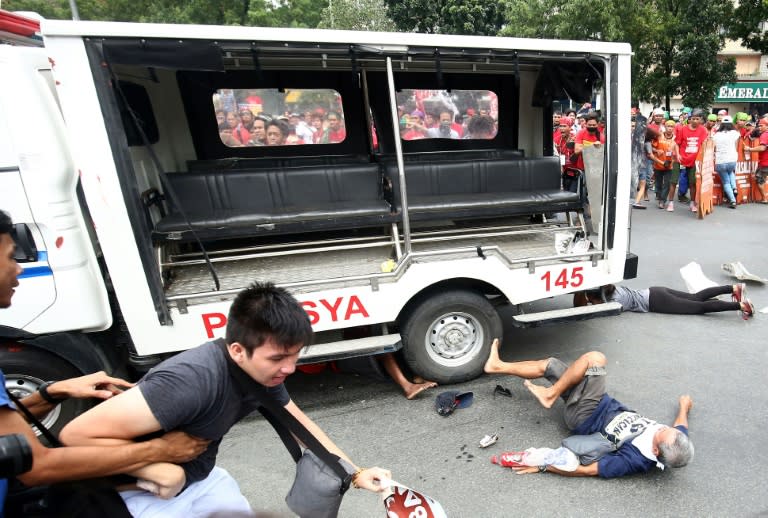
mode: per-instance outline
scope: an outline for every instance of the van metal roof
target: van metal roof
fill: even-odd
[[[291,43],[348,44],[359,45],[396,53],[400,50],[404,53],[410,46],[427,47],[482,49],[495,49],[513,51],[556,53],[587,53],[595,55],[631,54],[630,44],[611,42],[520,38],[412,33],[396,33],[310,29],[168,24],[43,20],[40,25],[43,36],[58,36],[179,39],[196,40]]]

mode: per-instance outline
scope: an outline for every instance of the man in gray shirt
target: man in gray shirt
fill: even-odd
[[[199,457],[180,466],[169,464],[154,464],[132,473],[139,481],[135,490],[125,491],[121,494],[133,516],[163,516],[206,517],[215,513],[236,515],[252,511],[234,479],[224,470],[214,466],[220,440],[234,424],[260,406],[263,398],[270,398],[296,417],[329,451],[354,464],[290,398],[283,384],[287,376],[294,372],[300,349],[311,341],[312,331],[307,314],[293,297],[284,290],[269,284],[255,284],[237,294],[229,313],[225,339],[209,342],[171,358],[155,367],[133,388],[76,418],[61,433],[62,441],[68,444],[120,444],[161,431],[178,429],[212,441],[209,448]],[[380,481],[391,476],[389,471],[379,468],[370,468],[356,472],[352,485],[376,492],[381,491]],[[248,376],[234,376],[230,369],[241,369]]]

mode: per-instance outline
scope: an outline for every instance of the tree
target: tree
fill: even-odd
[[[719,60],[717,55],[724,45],[725,29],[732,17],[731,2],[719,0],[650,0],[631,2],[620,0],[604,0],[596,10],[592,0],[508,0],[504,15],[508,23],[500,33],[507,36],[540,37],[571,39],[595,39],[607,41],[624,41],[630,43],[635,54],[632,61],[633,97],[669,107],[671,97],[681,95],[687,105],[709,106],[718,87],[734,78],[735,65],[732,60]]]
[[[253,0],[247,21],[249,25],[269,27],[292,27],[315,28],[320,23],[322,11],[329,6],[328,0]]]
[[[119,0],[77,0],[81,19],[140,22],[183,23],[226,25],[249,25],[279,27],[316,27],[320,21],[320,12],[329,5],[327,0]],[[24,10],[37,12],[47,18],[58,19],[70,19],[71,15],[68,0],[6,0],[3,7],[9,10]]]
[[[331,0],[327,8],[322,11],[321,21],[318,27],[322,28],[356,30],[371,31],[397,31],[396,25],[387,15],[387,7],[383,0]]]
[[[768,3],[764,0],[740,0],[728,27],[728,33],[731,38],[741,40],[744,46],[764,54],[768,54]]]
[[[399,30],[405,32],[415,32],[476,35],[496,35],[504,23],[502,4],[496,1],[478,0],[385,0],[388,10],[388,15],[394,22]]]

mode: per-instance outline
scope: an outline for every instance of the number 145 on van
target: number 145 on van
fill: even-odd
[[[572,288],[576,288],[582,285],[584,280],[582,266],[579,266],[571,268],[565,268],[561,270],[553,280],[556,272],[550,271],[545,272],[540,279],[545,283],[545,291],[552,291],[553,287],[564,289]]]

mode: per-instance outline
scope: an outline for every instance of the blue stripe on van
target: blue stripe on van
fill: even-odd
[[[52,269],[48,266],[40,266],[36,267],[30,267],[24,268],[22,273],[18,277],[18,279],[31,278],[35,277],[50,276],[52,275]]]
[[[23,271],[21,275],[18,276],[19,279],[48,276],[52,275],[52,271],[49,265],[37,266],[23,267]],[[44,251],[38,251],[37,256],[37,262],[42,262],[47,263],[48,259],[48,252],[43,250]]]

